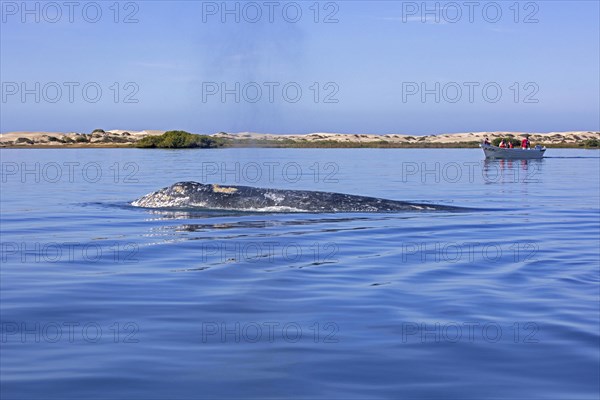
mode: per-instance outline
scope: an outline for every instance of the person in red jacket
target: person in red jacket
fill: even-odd
[[[528,138],[526,137],[522,140],[522,144],[521,145],[523,149],[529,149],[530,147],[530,143]]]

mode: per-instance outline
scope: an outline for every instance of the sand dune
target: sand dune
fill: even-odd
[[[261,141],[278,142],[287,142],[291,140],[300,143],[336,142],[346,145],[352,144],[379,143],[385,142],[392,145],[409,145],[413,146],[441,144],[445,145],[481,142],[486,136],[491,140],[500,137],[513,137],[518,139],[524,136],[523,132],[498,132],[491,132],[451,133],[419,136],[415,135],[397,134],[376,135],[372,134],[350,134],[317,132],[308,134],[288,135],[268,134],[251,132],[229,133],[218,133],[211,136],[230,139],[234,142],[255,142],[258,147]],[[44,146],[55,147],[92,147],[96,146],[109,147],[129,146],[144,137],[162,134],[166,131],[156,130],[144,130],[140,131],[124,130],[110,130],[85,134],[73,132],[28,132],[22,131],[5,133],[0,135],[0,147],[26,147],[31,146],[40,147]],[[528,133],[532,143],[560,146],[562,144],[566,146],[581,143],[587,140],[600,140],[600,132],[582,131],[570,131],[568,132]]]
[[[287,140],[324,141],[347,142],[366,143],[384,141],[395,143],[441,143],[445,144],[473,142],[482,142],[486,136],[491,140],[501,137],[506,137],[523,138],[524,132],[501,132],[479,132],[426,135],[422,136],[401,134],[388,134],[384,135],[366,134],[317,133],[298,135],[283,135],[243,132],[235,134],[217,134],[213,136],[235,139],[258,140],[271,140],[280,141]],[[548,143],[576,143],[591,139],[600,139],[600,132],[582,131],[571,131],[567,132],[528,133],[531,142]]]

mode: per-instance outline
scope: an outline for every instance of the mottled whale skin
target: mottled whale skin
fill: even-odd
[[[132,202],[131,206],[150,208],[172,208],[185,209],[192,208],[199,209],[264,212],[346,212],[367,213],[409,211],[464,211],[464,208],[432,204],[414,203],[338,193],[305,191],[300,190],[265,189],[246,186],[223,186],[193,182],[180,182],[173,185],[148,194]]]
[[[457,207],[429,204],[413,203],[369,197],[327,192],[273,189],[259,188],[243,186],[221,186],[214,184],[203,184],[195,182],[180,182],[144,196],[132,202],[132,206],[148,208],[175,208],[179,209],[196,208],[219,210],[266,212],[350,212],[365,213],[411,211],[460,211],[465,209]]]

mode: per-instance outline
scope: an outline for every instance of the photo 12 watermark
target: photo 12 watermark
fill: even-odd
[[[415,182],[424,184],[444,182],[450,184],[483,182],[488,183],[536,183],[541,181],[541,164],[534,162],[537,160],[500,160],[495,162],[485,161],[443,162],[402,162],[398,170],[400,181],[404,183]]]
[[[509,85],[504,85],[494,81],[482,82],[471,81],[467,82],[416,82],[402,82],[402,103],[412,103],[416,102],[425,103],[489,103],[493,104],[504,100],[519,104],[536,104],[540,102],[539,96],[540,88],[536,82],[513,82]]]
[[[340,170],[339,164],[332,162],[317,162],[307,165],[292,161],[288,162],[269,161],[257,162],[217,162],[207,161],[200,164],[200,179],[201,183],[237,183],[245,183],[252,184],[260,182],[276,183],[282,181],[288,183],[296,183],[301,181],[308,180],[314,183],[333,184],[339,183],[338,175]]]
[[[0,244],[0,259],[3,264],[8,263],[35,264],[41,263],[45,264],[66,263],[83,263],[87,264],[104,262],[112,264],[131,264],[138,263],[139,247],[137,243],[123,243],[106,241],[101,243],[92,242],[88,243],[70,242],[32,242],[2,241]]]
[[[296,322],[292,321],[234,322],[210,321],[208,322],[202,322],[200,327],[202,343],[298,343],[304,341],[310,341],[314,343],[334,344],[340,342],[338,334],[340,329],[337,323],[328,321]]]
[[[225,103],[281,103],[294,104],[299,102],[303,99],[321,104],[336,104],[340,102],[338,95],[340,88],[336,82],[313,82],[307,86],[294,81],[280,82],[276,81],[256,82],[224,82],[206,81],[202,83],[202,103],[216,102]]]
[[[120,24],[135,24],[139,23],[140,2],[125,1],[13,1],[0,1],[1,20],[3,24],[12,24],[19,23],[23,24],[32,23],[38,24],[79,23],[95,24],[105,22]]]
[[[530,241],[522,241],[509,243],[471,242],[450,242],[422,241],[420,242],[413,241],[401,243],[401,263],[442,263],[446,264],[459,263],[490,263],[509,262],[516,263],[537,261],[536,256],[540,251],[539,246],[536,242]]]
[[[0,342],[4,344],[11,343],[83,343],[87,344],[106,343],[119,343],[134,344],[140,342],[138,335],[139,327],[137,323],[128,321],[103,323],[92,321],[50,321],[46,322],[18,321],[2,321],[0,325]]]
[[[108,182],[116,184],[131,184],[138,183],[139,179],[138,175],[140,168],[138,164],[134,162],[113,162],[109,164],[94,161],[86,162],[69,161],[59,162],[0,162],[0,180],[2,183],[13,182],[18,182],[23,184],[42,183],[79,183],[83,182],[87,183]]]
[[[457,343],[497,343],[501,342],[506,343],[536,344],[540,342],[538,335],[540,329],[538,324],[534,322],[515,322],[511,324],[502,324],[495,322],[403,322],[401,326],[401,344],[423,344],[427,343],[431,344],[448,343],[452,344]]]
[[[94,81],[82,82],[71,81],[67,82],[46,82],[4,81],[1,84],[1,97],[2,103],[38,103],[48,103],[52,104],[59,103],[88,103],[95,104],[101,102],[110,102],[118,104],[136,104],[140,102],[139,96],[140,88],[136,82],[113,82],[109,84],[102,84]]]
[[[284,2],[274,1],[203,1],[202,6],[202,23],[218,22],[223,24],[230,23],[244,23],[248,24],[263,23],[283,23],[296,24],[305,21],[314,23],[331,24],[339,23],[340,2],[326,1],[288,1]]]
[[[282,263],[288,265],[292,263],[300,263],[314,265],[331,264],[339,262],[337,258],[340,253],[339,245],[334,242],[302,242],[252,241],[214,240],[199,244],[199,260],[204,263],[256,263],[261,265]]]
[[[495,24],[507,21],[516,24],[536,24],[540,22],[539,17],[540,6],[538,2],[530,1],[526,2],[510,1],[494,2],[466,1],[461,2],[457,1],[438,2],[424,1],[402,1],[402,23],[441,24],[476,23],[484,23]]]

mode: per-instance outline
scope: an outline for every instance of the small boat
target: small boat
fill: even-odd
[[[483,150],[486,158],[491,159],[542,159],[547,148],[538,145],[533,148],[528,149],[518,148],[501,148],[496,146],[484,144],[480,144],[480,146]]]

